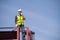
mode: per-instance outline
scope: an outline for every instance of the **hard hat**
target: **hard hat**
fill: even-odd
[[[18,11],[22,11],[20,8]]]

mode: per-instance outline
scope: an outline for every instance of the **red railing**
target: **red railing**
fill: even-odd
[[[32,35],[32,34],[27,26],[26,28],[25,26],[26,30],[26,40],[29,40],[29,36],[30,36],[30,40],[33,40]],[[17,40],[20,40],[20,28],[18,26],[17,31]]]
[[[15,29],[11,31],[17,31],[17,40],[20,40],[20,31],[21,33],[20,27],[15,27],[17,28],[13,27],[0,27],[0,29],[8,29],[15,28]],[[33,35],[29,29],[28,27],[23,27],[26,28],[25,33],[26,33],[25,38],[26,36],[26,40],[33,40],[33,36],[32,38]]]

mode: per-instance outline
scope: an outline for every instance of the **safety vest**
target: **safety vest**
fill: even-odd
[[[24,25],[24,17],[19,15],[17,16],[17,20],[16,24],[19,25]]]

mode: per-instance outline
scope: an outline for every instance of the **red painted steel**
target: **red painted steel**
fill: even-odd
[[[20,40],[20,29],[21,28],[17,27],[17,40]]]
[[[28,40],[29,34],[29,29],[30,28],[26,27],[26,40]]]
[[[28,27],[24,27],[26,28],[25,33],[26,31],[26,40],[33,40],[32,34],[33,35],[30,31]],[[20,34],[21,30],[20,32],[20,27],[16,27],[15,30],[11,31],[13,32],[14,31],[18,32],[16,34],[17,38],[16,36],[17,40],[20,40]],[[30,38],[29,39],[29,37],[30,37]]]
[[[33,40],[32,33],[30,31],[29,35],[30,33],[30,40]]]

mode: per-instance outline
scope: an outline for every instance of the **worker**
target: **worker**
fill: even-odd
[[[15,16],[15,22],[16,26],[24,27],[24,22],[25,18],[22,14],[22,10],[20,9],[18,10],[18,14],[19,15]]]
[[[22,13],[22,10],[20,9],[18,10],[18,14],[19,15],[15,16],[15,22],[16,26],[20,28],[22,32],[22,40],[24,40],[25,35],[24,30],[24,22],[25,18]]]

